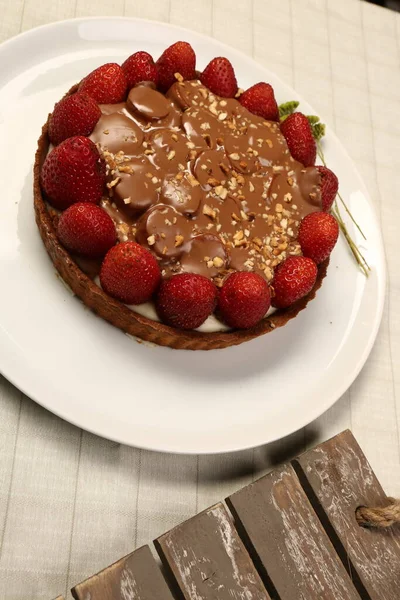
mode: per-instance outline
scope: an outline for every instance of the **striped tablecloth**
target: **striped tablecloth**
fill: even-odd
[[[348,427],[352,429],[389,494],[400,496],[400,257],[398,252],[400,207],[400,14],[356,0],[202,0],[0,0],[0,41],[43,23],[74,17],[101,15],[120,15],[144,17],[181,25],[206,33],[249,54],[282,77],[312,103],[337,134],[356,163],[377,206],[386,245],[389,276],[386,306],[378,339],[364,370],[349,390],[328,413],[297,434],[266,447],[235,454],[195,457],[165,455],[124,447],[79,430],[42,409],[4,380],[0,380],[0,600],[42,600],[66,593],[72,585],[226,495],[303,449]]]

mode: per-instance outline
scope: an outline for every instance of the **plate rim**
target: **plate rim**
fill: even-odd
[[[382,232],[376,207],[373,203],[368,190],[356,166],[334,131],[328,127],[330,137],[334,138],[339,145],[346,160],[350,163],[359,183],[362,187],[372,214],[376,231],[376,246],[379,256],[375,267],[378,273],[377,284],[377,291],[378,301],[375,309],[373,325],[369,333],[368,340],[353,369],[335,390],[334,399],[329,396],[329,400],[314,406],[314,410],[309,410],[306,417],[298,422],[296,427],[288,429],[285,436],[290,435],[311,423],[335,404],[355,380],[363,367],[371,351],[377,336],[383,315],[387,275],[386,256]],[[286,87],[290,87],[295,97],[299,97],[297,91],[282,80],[276,73],[259,63],[252,57],[208,35],[176,25],[159,21],[135,17],[113,16],[97,16],[95,17],[79,17],[47,23],[18,34],[0,44],[0,56],[4,49],[18,43],[23,39],[25,44],[27,38],[37,36],[39,31],[55,29],[69,24],[78,26],[88,22],[123,22],[140,23],[145,22],[153,26],[159,26],[167,30],[176,30],[183,34],[188,33],[226,49],[248,63],[262,68],[265,72],[269,72]],[[180,450],[174,447],[169,448],[159,447],[155,444],[146,445],[141,442],[138,447],[133,440],[122,439],[116,435],[99,433],[99,428],[82,425],[75,419],[65,415],[63,410],[54,409],[48,402],[34,398],[27,389],[28,385],[20,385],[18,377],[18,367],[10,376],[1,364],[0,371],[4,377],[14,385],[23,393],[50,412],[79,428],[113,441],[146,450],[187,455],[218,454],[243,451],[254,448],[266,443],[271,443],[283,437],[279,434],[275,437],[269,438],[268,442],[258,440],[254,443],[243,445],[239,444],[220,449],[216,448]],[[307,98],[299,98],[309,104]]]

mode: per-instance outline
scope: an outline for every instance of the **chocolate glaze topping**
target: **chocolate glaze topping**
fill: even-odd
[[[175,82],[165,97],[149,84],[140,84],[131,90],[125,104],[101,105],[102,115],[91,136],[107,161],[108,196],[103,198],[102,205],[114,220],[120,241],[135,240],[149,249],[157,258],[164,277],[184,271],[198,273],[213,279],[220,286],[225,275],[233,270],[247,270],[257,272],[270,282],[275,267],[289,255],[301,253],[297,238],[299,222],[307,214],[321,209],[320,177],[316,167],[306,168],[292,158],[277,123],[266,121],[244,109],[237,100],[220,98],[196,81]]]

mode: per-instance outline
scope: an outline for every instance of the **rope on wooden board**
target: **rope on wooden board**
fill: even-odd
[[[356,509],[356,519],[359,525],[363,527],[378,528],[387,528],[400,523],[400,501],[393,498],[388,498],[388,502],[391,502],[387,506],[381,507],[371,507],[361,506]]]

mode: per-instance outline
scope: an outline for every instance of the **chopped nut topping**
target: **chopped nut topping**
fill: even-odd
[[[292,177],[288,177],[287,180],[287,182],[289,186],[293,186],[294,182],[293,178]]]
[[[155,175],[153,178],[152,176],[152,182],[153,184],[157,184],[159,180],[158,179]]]
[[[283,211],[283,207],[282,204],[278,203],[277,203],[275,208],[276,212],[281,213]]]
[[[183,244],[184,240],[184,237],[181,235],[176,235],[175,238],[175,247],[179,247]]]
[[[111,189],[117,185],[121,179],[120,177],[117,177],[109,183],[107,183],[107,188],[110,189]]]
[[[228,156],[233,160],[240,160],[240,155],[237,153],[232,153]]]
[[[207,184],[212,185],[210,186],[215,187],[220,186],[221,182],[214,177],[209,177],[207,181]]]
[[[242,210],[241,209],[240,214],[242,218],[242,220],[247,221],[248,219],[247,214]]]
[[[183,82],[184,80],[183,76],[178,72],[174,74],[175,79],[179,82]]]
[[[167,158],[168,160],[172,160],[174,157],[176,153],[175,154],[175,150],[172,150],[168,153]]]
[[[131,203],[131,197],[128,197],[123,199],[124,204],[126,204],[127,205]]]
[[[217,256],[213,258],[213,266],[217,268],[219,268],[223,266],[224,265],[224,261],[219,257]]]
[[[215,210],[210,207],[209,205],[205,204],[204,203],[203,210],[203,214],[204,214],[214,220],[215,219],[216,219],[217,214]]]
[[[152,235],[148,237],[147,240],[148,245],[150,245],[150,246],[155,244],[156,240],[154,235]]]
[[[195,187],[200,185],[199,181],[190,173],[187,176],[187,178],[191,186],[191,187]]]
[[[228,116],[226,112],[223,112],[218,115],[218,120],[220,121],[224,121],[227,117]]]
[[[254,192],[255,188],[252,182],[250,180],[249,183],[249,188],[250,192]]]

